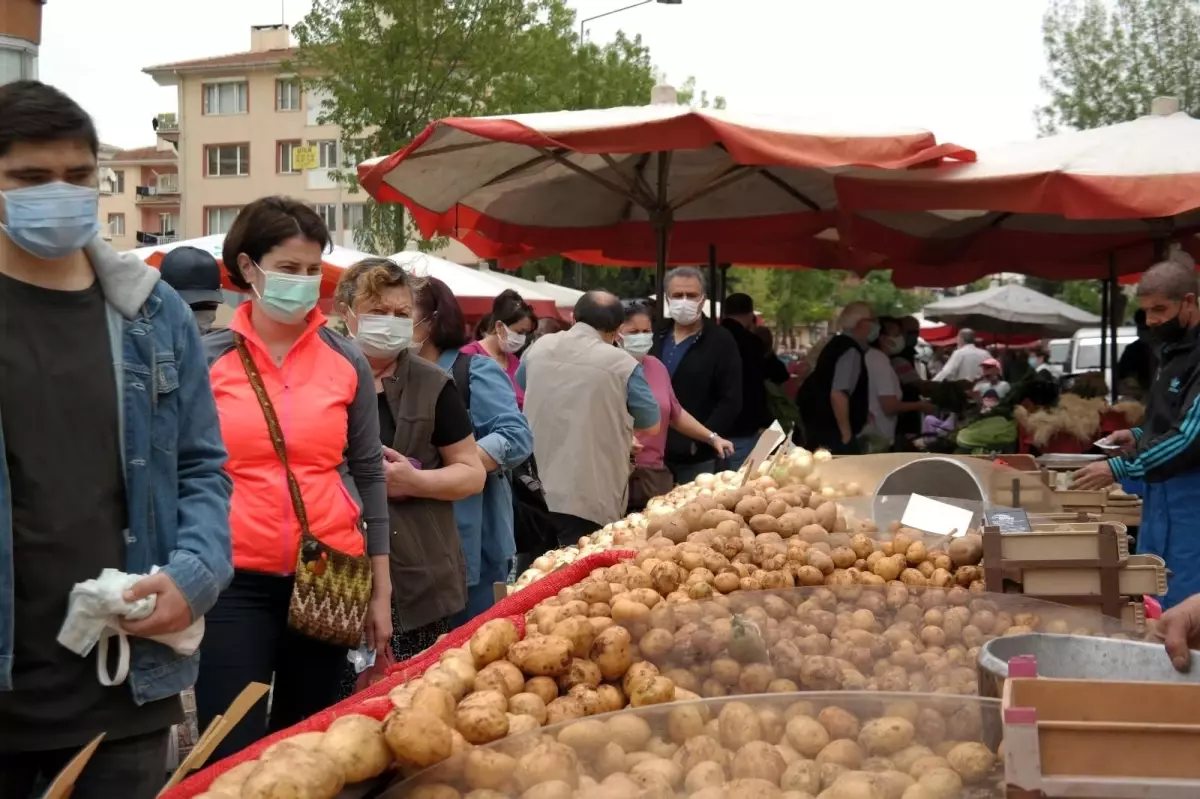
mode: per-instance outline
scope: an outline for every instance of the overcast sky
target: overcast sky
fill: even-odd
[[[931,129],[940,140],[976,147],[1030,138],[1036,133],[1032,112],[1042,98],[1038,80],[1043,68],[1040,21],[1048,0],[685,0],[679,5],[650,4],[588,23],[588,38],[609,40],[618,29],[643,35],[657,64],[676,85],[692,74],[711,93],[724,95],[732,109],[818,116],[835,121],[885,123]],[[140,70],[145,66],[248,50],[250,25],[279,22],[281,0],[48,0],[40,56],[40,78],[67,91],[96,117],[103,141],[127,148],[152,144],[151,120],[156,113],[175,110],[175,90],[160,88]],[[583,18],[631,4],[635,0],[570,0]],[[284,0],[287,22],[297,22],[309,8],[310,0]]]

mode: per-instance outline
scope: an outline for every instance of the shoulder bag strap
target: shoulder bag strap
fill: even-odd
[[[282,429],[272,403],[263,383],[261,374],[249,351],[244,337],[238,333],[234,333],[233,338],[236,349],[251,386],[263,412],[273,447],[285,470],[293,508],[304,536],[311,537],[305,506],[298,482],[289,465]]]
[[[459,351],[452,366],[452,378],[465,405],[469,412],[471,395],[470,384],[470,367],[473,356]]]

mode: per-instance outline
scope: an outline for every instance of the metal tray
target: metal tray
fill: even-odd
[[[1051,678],[1182,683],[1200,683],[1200,652],[1193,650],[1190,672],[1180,673],[1172,665],[1162,644],[1107,638],[1054,634],[1031,633],[996,638],[983,645],[978,658],[979,695],[996,698],[1001,697],[1004,681],[1008,676],[1008,660],[1014,657],[1030,654],[1036,658],[1038,676]]]

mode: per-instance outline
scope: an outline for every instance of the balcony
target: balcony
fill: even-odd
[[[176,243],[180,239],[174,232],[166,233],[137,231],[136,240],[139,246],[159,246]]]
[[[153,127],[157,136],[167,141],[178,142],[180,131],[177,113],[159,113],[153,121]]]
[[[179,203],[179,189],[178,174],[159,175],[155,186],[137,186],[135,200],[139,205],[168,204],[174,205]]]

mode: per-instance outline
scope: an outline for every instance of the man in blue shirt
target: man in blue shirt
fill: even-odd
[[[634,432],[656,433],[660,423],[659,408],[639,363],[628,353],[613,345],[625,314],[618,298],[607,292],[595,291],[586,293],[575,306],[576,323],[570,330],[542,337],[527,351],[516,374],[517,383],[526,391],[525,412],[534,434],[535,452],[549,510],[557,523],[560,544],[570,544],[624,515],[631,465],[630,456]]]

